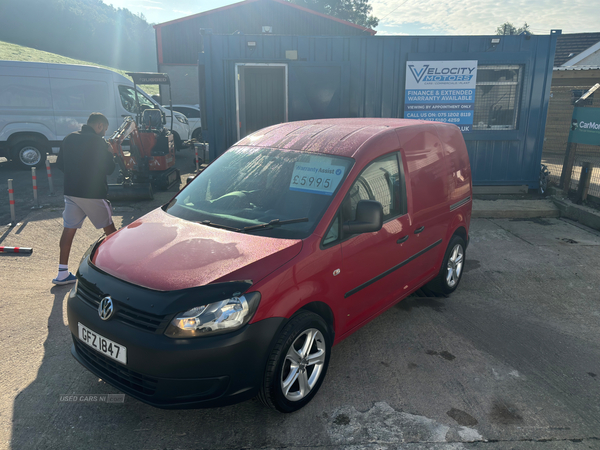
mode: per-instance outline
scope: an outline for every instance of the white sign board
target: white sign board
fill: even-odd
[[[472,128],[476,86],[477,60],[467,61],[407,61],[405,89],[404,118],[445,122],[455,124],[464,132],[470,132]]]
[[[296,162],[294,166],[289,189],[297,191],[325,195],[332,195],[343,178],[345,169],[341,166],[332,165],[334,158],[312,156],[308,162]]]

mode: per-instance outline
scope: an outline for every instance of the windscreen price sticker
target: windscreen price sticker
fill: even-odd
[[[296,162],[295,164],[290,183],[290,190],[327,195],[332,195],[343,178],[344,174],[344,168],[340,166],[331,165],[331,160],[324,158],[312,159],[308,162]]]

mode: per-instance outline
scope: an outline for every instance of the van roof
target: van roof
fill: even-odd
[[[29,69],[63,70],[82,71],[92,73],[103,73],[112,76],[117,81],[127,80],[128,83],[133,84],[129,79],[118,73],[112,70],[96,66],[90,65],[64,64],[40,62],[18,61],[2,60],[4,61],[0,61],[0,67],[9,67]]]
[[[357,158],[360,153],[369,152],[373,145],[363,145],[372,143],[379,147],[387,147],[395,145],[396,148],[378,148],[384,153],[397,148],[398,141],[396,137],[396,130],[409,127],[415,127],[432,128],[437,125],[455,127],[457,126],[443,123],[409,119],[373,118],[343,118],[292,122],[275,125],[258,131],[240,140],[235,146],[254,146],[305,151]]]

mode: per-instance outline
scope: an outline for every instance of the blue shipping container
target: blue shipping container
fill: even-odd
[[[406,63],[416,65],[440,61],[477,61],[477,81],[475,99],[470,105],[472,125],[471,131],[463,133],[469,152],[475,186],[526,186],[537,188],[556,41],[560,31],[553,31],[550,35],[487,36],[391,37],[327,37],[252,35],[203,35],[203,52],[199,54],[199,73],[204,135],[210,146],[212,160],[241,138],[259,128],[278,122],[337,117],[404,117],[406,77],[411,75]]]

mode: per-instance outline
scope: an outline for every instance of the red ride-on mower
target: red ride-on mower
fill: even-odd
[[[136,119],[127,116],[119,128],[108,140],[120,170],[118,184],[109,184],[108,200],[143,199],[153,199],[153,190],[166,190],[170,187],[180,182],[180,172],[175,167],[175,150],[173,133],[164,127],[166,121],[163,112],[159,109],[141,109],[137,96],[137,84],[168,84],[170,89],[170,82],[167,74],[139,73],[128,73],[133,79],[136,96],[137,110]],[[129,151],[123,151],[123,144],[125,140],[129,140]],[[171,129],[173,118],[172,114],[171,119]]]

